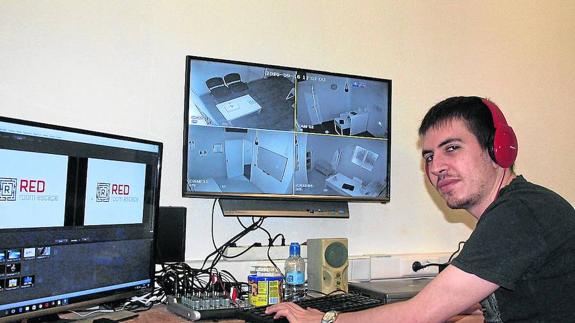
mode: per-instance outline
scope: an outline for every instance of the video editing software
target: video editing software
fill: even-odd
[[[153,253],[154,217],[157,207],[159,187],[159,162],[161,154],[161,144],[120,137],[109,137],[99,134],[5,118],[0,118],[0,186],[0,306],[0,318],[13,315],[30,313],[123,293],[127,294],[151,287],[153,276]]]

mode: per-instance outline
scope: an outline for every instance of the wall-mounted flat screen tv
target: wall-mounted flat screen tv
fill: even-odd
[[[186,67],[183,178],[183,197],[272,198],[315,200],[370,201],[387,202],[390,198],[390,149],[391,81],[386,79],[318,71],[307,69],[188,56]]]

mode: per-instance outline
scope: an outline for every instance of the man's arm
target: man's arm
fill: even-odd
[[[499,286],[476,276],[465,272],[455,267],[450,265],[429,283],[423,290],[410,300],[382,306],[362,311],[349,313],[343,313],[338,316],[336,323],[381,322],[443,322],[467,309],[485,298],[498,288]],[[321,317],[317,311],[305,310],[292,303],[282,303],[269,307],[265,312],[270,313],[274,312],[280,316],[286,316],[291,323],[300,322],[320,323]]]
[[[420,292],[414,297],[409,300],[354,313],[342,313],[336,323],[359,322],[443,322],[476,304],[496,290],[499,286],[476,276],[465,272],[456,267],[450,265],[437,276]]]

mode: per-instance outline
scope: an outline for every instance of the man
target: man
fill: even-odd
[[[419,130],[422,142],[422,153],[425,163],[426,175],[450,208],[466,210],[478,220],[476,227],[458,256],[417,295],[408,301],[386,305],[359,312],[338,314],[334,322],[442,322],[479,302],[483,305],[485,322],[523,321],[528,322],[575,322],[575,211],[570,204],[554,192],[526,181],[523,177],[514,174],[512,167],[517,151],[516,138],[500,110],[490,101],[476,97],[453,97],[438,103],[425,116]],[[321,323],[325,313],[311,309],[303,309],[292,303],[282,303],[268,308],[266,312],[285,317],[291,322]],[[324,321],[332,314],[327,312]]]

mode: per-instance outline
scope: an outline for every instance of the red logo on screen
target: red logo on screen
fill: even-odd
[[[127,184],[112,184],[112,190],[111,190],[113,195],[129,195],[130,191],[130,186]]]
[[[125,199],[129,199],[128,195],[130,194],[130,185],[126,184],[97,183],[96,202],[110,202],[110,201],[114,202],[125,201]]]
[[[41,193],[45,192],[46,184],[44,180],[32,179],[21,179],[19,185],[19,190],[20,192],[33,193]]]
[[[58,194],[49,194],[46,181],[42,179],[35,179],[1,178],[0,176],[0,201],[22,201],[37,203],[58,202],[60,198]]]

